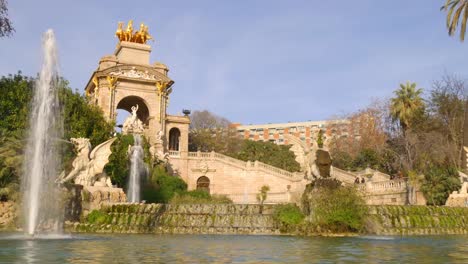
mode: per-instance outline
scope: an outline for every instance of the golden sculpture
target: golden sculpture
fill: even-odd
[[[123,22],[118,22],[118,27],[115,34],[119,41],[125,41],[143,44],[146,44],[147,41],[153,39],[151,35],[149,34],[148,30],[148,26],[147,26],[142,23],[141,22],[139,30],[134,32],[133,27],[133,20],[130,20],[127,25],[126,29],[124,31],[123,28]]]
[[[106,76],[107,81],[108,81],[110,91],[111,90],[113,90],[115,88],[117,80],[117,77]]]
[[[167,88],[169,84],[168,82],[157,81],[156,83],[156,87],[159,94],[161,95],[165,93]]]

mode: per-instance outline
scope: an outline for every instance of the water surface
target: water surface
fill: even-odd
[[[468,236],[384,237],[363,237],[341,238],[310,237],[268,236],[193,235],[77,235],[29,240],[17,235],[7,234],[0,234],[0,263],[468,263]]]

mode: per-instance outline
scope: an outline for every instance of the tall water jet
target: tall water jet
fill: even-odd
[[[53,31],[50,29],[44,33],[42,41],[42,51],[43,59],[39,77],[35,82],[29,122],[29,128],[27,144],[24,163],[24,171],[22,185],[24,217],[24,229],[29,235],[33,235],[37,233],[39,224],[43,228],[49,231],[59,231],[60,219],[59,200],[56,196],[58,192],[54,182],[58,175],[58,167],[60,163],[58,152],[60,143],[56,140],[62,138],[63,132],[63,121],[60,115],[60,109],[58,97],[58,63],[56,43]]]
[[[141,180],[142,175],[144,175],[146,171],[146,166],[143,159],[144,157],[144,152],[142,146],[142,140],[141,135],[137,134],[133,134],[134,140],[134,145],[130,147],[129,152],[130,160],[131,164],[130,165],[130,173],[128,185],[128,201],[134,203],[141,201],[141,190],[140,186]]]

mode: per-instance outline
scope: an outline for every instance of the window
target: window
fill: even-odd
[[[169,132],[169,150],[175,151],[179,151],[179,150],[180,130],[177,128],[171,128]]]

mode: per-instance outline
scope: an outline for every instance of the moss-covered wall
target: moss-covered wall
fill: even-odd
[[[78,232],[127,233],[145,233],[212,234],[275,234],[279,233],[274,224],[273,215],[274,206],[270,205],[264,205],[263,208],[259,205],[210,204],[201,205],[193,204],[175,205],[153,204],[140,204],[126,205],[122,204],[105,207],[79,223],[70,224],[66,227],[71,231]]]
[[[468,234],[468,208],[446,207],[414,206],[370,206],[370,213],[367,225],[370,233],[382,235],[421,235],[444,234]]]
[[[201,205],[193,204],[174,205],[154,204],[123,204],[105,207],[100,211],[96,211],[79,223],[68,224],[67,229],[74,232],[123,233],[162,233],[185,234],[279,234],[280,232],[273,216],[276,205],[264,205],[262,209],[260,205],[216,204],[205,204]],[[369,234],[388,235],[418,235],[441,234],[468,234],[468,208],[413,206],[370,206],[370,212],[366,224]]]

